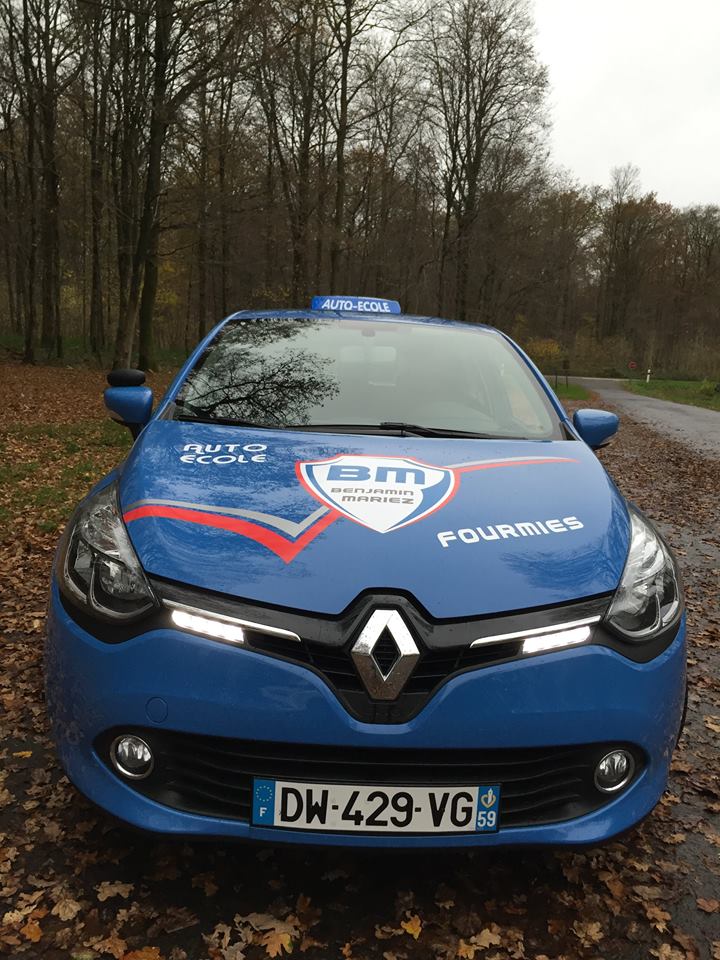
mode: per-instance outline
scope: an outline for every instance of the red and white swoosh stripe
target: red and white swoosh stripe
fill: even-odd
[[[323,506],[298,522],[274,515],[248,509],[157,499],[147,499],[135,502],[127,507],[123,514],[124,522],[129,523],[146,518],[162,518],[182,521],[224,530],[241,535],[261,544],[281,558],[285,563],[289,563],[311,542],[342,515]],[[578,462],[572,458],[560,457],[511,457],[499,459],[482,460],[447,466],[458,474],[488,469],[534,465]]]
[[[525,457],[520,456],[514,457],[473,461],[452,465],[448,465],[448,469],[453,469],[456,473],[460,473],[486,469],[531,465],[578,462],[573,458],[559,457]]]
[[[220,529],[239,534],[262,544],[288,563],[317,536],[339,517],[338,513],[322,510],[323,515],[305,529],[297,539],[291,540],[276,532],[251,521],[221,513],[212,512],[213,508],[206,510],[194,505],[190,508],[148,502],[143,505],[134,507],[123,514],[123,519],[128,523],[149,517],[172,519]]]

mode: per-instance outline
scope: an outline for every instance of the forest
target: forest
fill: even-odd
[[[659,200],[630,163],[608,172],[607,184],[583,184],[555,166],[549,148],[549,79],[535,49],[532,5],[524,0],[82,0],[0,0],[0,345],[27,363],[87,358],[101,364],[151,368],[190,349],[219,319],[237,309],[305,307],[313,293],[354,293],[398,298],[406,311],[492,324],[516,337],[548,371],[623,375],[631,362],[669,377],[720,378],[720,207],[712,205],[679,209]]]

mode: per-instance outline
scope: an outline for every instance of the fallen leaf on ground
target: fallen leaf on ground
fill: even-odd
[[[67,921],[74,919],[81,910],[81,904],[74,900],[69,898],[64,898],[55,904],[51,911],[52,915],[59,917],[60,920]]]
[[[93,944],[93,949],[97,952],[103,954],[108,954],[116,958],[116,960],[124,960],[127,955],[127,942],[114,934],[106,938]]]
[[[677,950],[669,944],[664,943],[657,949],[651,949],[650,954],[658,958],[658,960],[687,960],[687,955]]]
[[[147,946],[136,950],[135,950],[125,954],[122,960],[164,960],[158,947]]]
[[[121,882],[103,881],[97,887],[97,900],[103,902],[113,897],[118,896],[127,899],[134,888],[134,884]]]
[[[416,940],[418,939],[422,930],[422,922],[420,918],[417,914],[413,914],[406,920],[401,921],[401,926],[404,931]]]
[[[503,942],[499,934],[500,928],[495,924],[491,924],[490,928],[484,928],[477,934],[471,938],[471,942],[475,944],[480,948],[485,949],[491,946],[498,946]]]
[[[585,922],[575,921],[572,926],[573,931],[584,946],[591,946],[601,941],[605,937],[600,922]]]
[[[479,948],[477,945],[469,943],[462,939],[460,939],[457,949],[456,956],[462,960],[474,960],[475,954]]]
[[[698,898],[696,902],[699,909],[707,913],[715,913],[720,911],[720,900],[713,898],[708,899],[704,898]]]
[[[667,929],[667,923],[671,918],[671,914],[659,907],[654,905],[648,905],[646,908],[646,916],[651,922],[654,928],[661,932],[665,932]]]
[[[31,942],[36,943],[42,938],[42,932],[40,926],[36,921],[30,921],[20,929],[20,934],[26,939]]]
[[[292,952],[293,946],[292,939],[289,933],[276,930],[269,930],[263,936],[261,943],[265,948],[268,956],[274,958],[281,956],[284,950],[288,954]]]

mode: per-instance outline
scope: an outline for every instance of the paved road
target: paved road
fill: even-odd
[[[623,387],[623,381],[600,378],[571,378],[634,419],[647,425],[661,433],[690,447],[694,452],[707,456],[720,458],[720,412],[713,410],[634,394]]]

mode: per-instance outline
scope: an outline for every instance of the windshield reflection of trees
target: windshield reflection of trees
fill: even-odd
[[[308,424],[311,412],[339,392],[338,382],[328,371],[330,358],[287,342],[297,337],[319,329],[320,324],[281,319],[240,321],[226,327],[190,375],[176,401],[184,415],[251,422],[261,425],[291,425]]]

